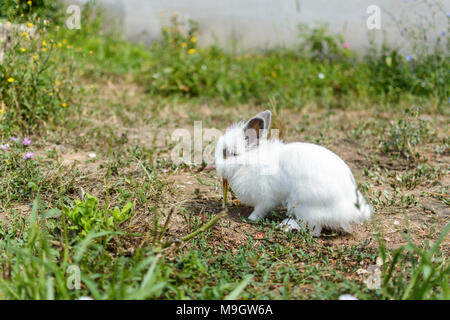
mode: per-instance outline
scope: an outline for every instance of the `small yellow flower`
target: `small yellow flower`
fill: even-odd
[[[55,81],[55,85],[57,86],[61,83],[59,81]]]
[[[67,103],[62,103],[62,105],[61,103],[62,107],[65,107],[63,108],[67,107]]]
[[[46,93],[48,91],[45,89],[43,89],[43,92]]]
[[[187,45],[184,41],[182,44],[181,42],[181,47],[184,48],[188,47],[187,46]]]
[[[42,50],[43,52],[47,52],[47,48],[42,48]]]
[[[21,48],[21,52],[26,52],[26,49],[25,48]]]
[[[194,36],[189,40],[194,43],[197,41],[197,38]]]
[[[91,50],[90,49],[89,54],[93,54],[93,51]]]
[[[9,164],[9,160],[7,159],[5,159],[5,163],[8,164]]]
[[[10,83],[12,83],[16,80],[15,79],[11,77],[6,80]]]
[[[0,109],[0,115],[4,113],[4,110],[2,109]]]
[[[42,41],[42,45],[45,46],[47,45],[47,43],[44,39],[44,41]]]
[[[38,56],[37,55],[33,55],[33,59],[36,60]]]
[[[34,25],[33,24],[29,22],[30,23],[27,23],[28,28],[32,28]]]
[[[25,38],[27,37],[27,33],[26,32],[22,32],[21,36]]]
[[[30,0],[26,2],[28,3],[27,4],[30,6],[32,5],[32,1]]]
[[[49,94],[50,96],[54,96],[52,95],[55,93],[51,92]]]
[[[62,46],[63,45],[59,42],[58,41],[57,45],[60,49]]]
[[[193,54],[197,51],[193,48],[192,48],[188,50],[189,55],[190,54]]]
[[[390,67],[392,63],[392,58],[390,57],[386,57],[385,61],[387,66]]]

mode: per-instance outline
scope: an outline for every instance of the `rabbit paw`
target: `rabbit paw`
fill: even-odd
[[[264,218],[259,215],[254,211],[248,218],[249,220],[254,221],[258,221]]]
[[[282,230],[288,232],[294,230],[301,230],[301,228],[295,220],[291,218],[287,218],[282,221],[279,226]]]
[[[280,223],[279,227],[284,231],[288,232],[294,230],[300,231],[301,230],[309,230],[312,236],[315,237],[319,237],[321,233],[321,227],[317,226],[318,225],[312,226],[303,222],[297,223],[296,219],[290,218],[286,218]]]

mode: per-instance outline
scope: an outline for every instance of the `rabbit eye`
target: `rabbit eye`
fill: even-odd
[[[225,148],[223,150],[223,158],[226,159],[228,155],[229,156],[234,157],[238,156],[238,154],[237,153],[233,151],[234,152],[231,152]]]

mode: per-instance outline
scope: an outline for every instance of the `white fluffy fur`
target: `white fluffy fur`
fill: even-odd
[[[329,150],[319,145],[298,142],[286,144],[277,139],[267,140],[261,139],[258,146],[248,146],[245,142],[245,135],[246,123],[240,122],[227,129],[226,134],[219,138],[215,151],[216,169],[219,175],[228,180],[232,189],[242,203],[255,207],[249,219],[253,221],[264,218],[270,211],[281,205],[287,207],[288,218],[283,221],[280,226],[285,229],[295,229],[306,228],[310,229],[313,235],[318,236],[323,228],[350,232],[353,224],[362,222],[370,217],[373,210],[358,190],[351,170],[342,159]],[[234,156],[228,156],[224,160],[223,149],[233,151]],[[265,111],[268,116],[270,126],[270,111]]]

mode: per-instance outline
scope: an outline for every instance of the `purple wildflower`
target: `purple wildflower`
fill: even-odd
[[[11,140],[14,142],[18,142],[18,138],[16,137],[10,137],[10,141]]]
[[[0,145],[0,147],[3,151],[7,151],[9,147],[9,145],[7,144],[4,144]]]
[[[32,152],[27,152],[24,156],[23,158],[26,160],[27,160],[33,157],[34,155],[34,153]]]
[[[445,31],[441,31],[440,34],[443,36],[445,36],[446,32],[445,34]]]
[[[23,140],[23,142],[22,142],[24,146],[28,146],[31,142],[32,141],[28,138],[26,136]]]
[[[406,57],[406,61],[410,62],[412,60],[412,56],[411,55],[407,55]]]

